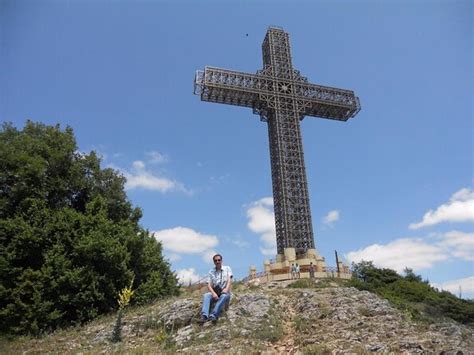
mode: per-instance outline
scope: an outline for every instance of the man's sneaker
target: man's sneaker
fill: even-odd
[[[207,316],[203,315],[201,315],[201,317],[199,321],[197,322],[202,325],[203,324],[207,322],[209,320]]]
[[[215,316],[211,315],[209,317],[210,322],[211,320],[213,324],[216,324],[217,322],[217,318]]]

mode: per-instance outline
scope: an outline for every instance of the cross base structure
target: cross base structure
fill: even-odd
[[[249,274],[245,281],[256,284],[274,281],[282,281],[294,279],[291,271],[294,264],[299,264],[300,272],[297,278],[310,278],[310,269],[311,263],[314,267],[314,279],[329,278],[351,279],[351,273],[348,265],[337,259],[336,260],[336,267],[329,267],[326,265],[325,258],[320,256],[315,249],[309,249],[304,255],[297,255],[294,248],[286,248],[283,255],[277,254],[276,259],[272,260],[265,260],[263,272],[258,273],[256,266],[251,266],[249,270]]]

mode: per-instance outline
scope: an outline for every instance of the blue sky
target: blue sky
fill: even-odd
[[[371,259],[378,265],[400,270],[410,267],[434,284],[458,294],[460,284],[464,297],[474,297],[474,272],[473,109],[472,28],[473,4],[468,1],[215,1],[16,1],[0,0],[0,118],[22,128],[26,119],[74,127],[80,151],[96,150],[103,158],[103,167],[114,167],[127,177],[128,197],[145,212],[141,223],[161,240],[172,266],[185,281],[205,274],[211,266],[210,254],[220,251],[238,278],[246,276],[250,264],[262,269],[263,260],[274,257],[270,165],[267,128],[250,109],[202,102],[192,94],[195,71],[207,65],[253,73],[262,67],[261,44],[268,26],[280,26],[290,33],[294,66],[313,83],[354,90],[361,100],[362,111],[347,123],[308,117],[301,123],[316,246],[330,265],[334,265],[334,249],[348,261]]]

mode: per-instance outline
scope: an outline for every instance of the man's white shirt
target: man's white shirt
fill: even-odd
[[[212,287],[219,286],[223,289],[227,286],[227,282],[228,278],[232,277],[232,271],[230,267],[228,266],[223,265],[220,270],[216,270],[216,268],[215,267],[210,270],[208,274],[208,283],[211,283]]]

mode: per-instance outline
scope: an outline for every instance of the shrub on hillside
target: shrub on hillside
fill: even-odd
[[[431,318],[444,317],[448,317],[465,324],[474,324],[474,301],[461,299],[450,293],[445,291],[439,291],[431,286],[428,281],[423,281],[419,275],[415,275],[411,269],[405,269],[403,276],[390,269],[381,269],[374,266],[372,262],[362,261],[352,265],[353,275],[350,285],[362,290],[367,290],[376,293],[392,302],[396,306],[414,317],[426,317]]]
[[[28,121],[23,130],[18,130],[10,124],[4,124],[0,132],[0,259],[0,331],[6,333],[27,333],[36,334],[60,327],[84,322],[116,308],[116,294],[133,280],[133,287],[136,291],[136,302],[145,303],[157,298],[178,293],[177,281],[168,264],[163,258],[161,245],[137,224],[142,215],[139,208],[133,208],[124,191],[125,178],[113,170],[100,168],[100,160],[94,152],[83,154],[78,152],[73,131],[69,127],[62,131],[58,125],[54,127]]]

